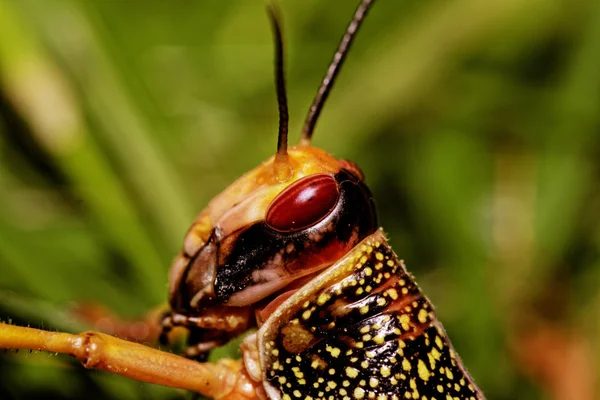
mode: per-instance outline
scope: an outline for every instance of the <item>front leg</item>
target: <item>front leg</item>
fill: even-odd
[[[79,334],[46,331],[0,323],[0,348],[39,350],[71,355],[78,359],[87,368],[100,369],[145,382],[194,391],[211,398],[227,400],[244,400],[263,399],[261,382],[257,382],[250,379],[240,360],[223,359],[216,363],[200,363],[183,357],[97,332],[87,332]]]
[[[184,352],[184,356],[197,360],[204,361],[209,351],[228,342],[233,338],[245,332],[257,323],[253,317],[253,310],[249,307],[230,307],[222,306],[208,309],[193,315],[189,315],[173,312],[163,318],[162,323],[163,328],[161,336],[161,343],[168,344],[167,336],[173,327],[183,327],[189,330],[189,335],[187,341],[187,346]]]

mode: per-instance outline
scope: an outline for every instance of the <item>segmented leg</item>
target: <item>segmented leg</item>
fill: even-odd
[[[162,332],[160,338],[161,343],[166,344],[168,340],[167,336],[172,329],[176,327],[183,327],[189,330],[189,334],[187,342],[187,346],[183,353],[186,357],[194,359],[198,361],[204,361],[209,351],[216,347],[223,345],[233,338],[246,331],[255,323],[252,317],[252,309],[248,307],[223,307],[209,310],[203,314],[197,315],[186,315],[174,312],[164,317],[162,321]]]
[[[87,368],[100,369],[146,382],[195,391],[205,396],[225,400],[247,400],[263,398],[261,384],[250,379],[241,362],[227,359],[214,363],[200,363],[166,352],[96,332],[87,332],[79,334],[46,331],[0,323],[0,348],[40,350],[72,355],[80,361]]]

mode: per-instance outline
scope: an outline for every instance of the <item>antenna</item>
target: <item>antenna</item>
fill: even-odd
[[[267,5],[267,9],[273,30],[275,46],[275,80],[279,113],[279,124],[277,150],[274,161],[275,170],[277,177],[280,181],[286,180],[291,174],[291,168],[287,151],[288,141],[288,125],[289,119],[284,72],[284,59],[282,31],[280,13],[273,3]]]
[[[370,7],[375,0],[362,0],[355,13],[340,43],[331,63],[314,99],[305,121],[300,142],[301,145],[310,145],[311,140],[316,123],[325,102],[332,88],[334,83],[357,32]]]

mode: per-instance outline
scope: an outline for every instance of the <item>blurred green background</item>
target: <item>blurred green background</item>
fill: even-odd
[[[316,128],[315,145],[361,165],[379,206],[381,224],[390,235],[392,244],[435,305],[459,353],[489,399],[598,399],[600,322],[600,2],[592,0],[403,0],[379,0],[366,21]],[[74,331],[87,328],[69,314],[76,302],[97,302],[124,317],[135,317],[165,301],[168,268],[190,222],[209,200],[240,175],[272,155],[276,145],[277,111],[273,81],[272,39],[263,1],[0,0],[0,320],[46,328]],[[67,357],[12,351],[0,355],[0,398],[5,399],[51,398],[62,399],[191,399],[190,394],[83,369]],[[292,144],[297,140],[304,116],[357,1],[280,1],[285,28]]]

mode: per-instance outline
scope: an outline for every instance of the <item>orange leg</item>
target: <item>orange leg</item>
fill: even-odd
[[[93,332],[74,334],[47,331],[4,324],[0,322],[0,348],[40,350],[72,355],[80,361],[87,368],[100,369],[146,382],[195,391],[205,396],[225,400],[246,400],[263,398],[261,384],[250,379],[240,359],[236,361],[227,359],[214,363],[200,363],[166,352],[104,334]]]

